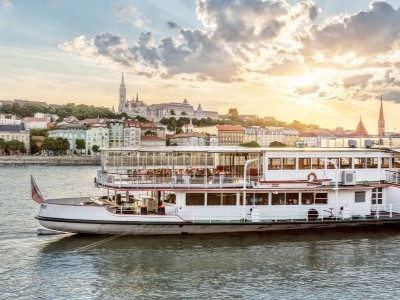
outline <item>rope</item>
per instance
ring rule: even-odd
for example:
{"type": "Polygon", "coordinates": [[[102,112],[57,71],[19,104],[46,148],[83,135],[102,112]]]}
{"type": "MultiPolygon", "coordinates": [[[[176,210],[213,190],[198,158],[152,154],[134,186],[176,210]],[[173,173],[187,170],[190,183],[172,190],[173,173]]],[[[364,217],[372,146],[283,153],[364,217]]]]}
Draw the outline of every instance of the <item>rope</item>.
{"type": "MultiPolygon", "coordinates": [[[[93,248],[97,246],[108,242],[114,240],[127,234],[128,233],[124,233],[116,235],[115,235],[99,241],[82,247],[72,250],[66,252],[80,252],[93,248]]],[[[34,261],[36,262],[29,262],[20,266],[1,272],[0,275],[3,275],[20,269],[29,266],[35,265],[38,262],[34,261]]]]}

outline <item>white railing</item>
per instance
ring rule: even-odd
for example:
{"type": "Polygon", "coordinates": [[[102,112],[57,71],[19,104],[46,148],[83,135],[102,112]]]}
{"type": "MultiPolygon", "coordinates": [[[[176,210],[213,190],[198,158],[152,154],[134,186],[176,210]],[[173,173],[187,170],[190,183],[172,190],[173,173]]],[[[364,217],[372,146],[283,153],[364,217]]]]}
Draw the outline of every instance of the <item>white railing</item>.
{"type": "MultiPolygon", "coordinates": [[[[104,186],[123,187],[132,187],[155,186],[182,187],[238,187],[243,185],[243,177],[239,176],[222,174],[221,175],[205,176],[206,175],[199,176],[180,174],[170,176],[142,175],[134,175],[118,173],[108,173],[99,171],[96,178],[96,183],[104,186]]],[[[259,180],[253,176],[250,180],[259,180]]]]}

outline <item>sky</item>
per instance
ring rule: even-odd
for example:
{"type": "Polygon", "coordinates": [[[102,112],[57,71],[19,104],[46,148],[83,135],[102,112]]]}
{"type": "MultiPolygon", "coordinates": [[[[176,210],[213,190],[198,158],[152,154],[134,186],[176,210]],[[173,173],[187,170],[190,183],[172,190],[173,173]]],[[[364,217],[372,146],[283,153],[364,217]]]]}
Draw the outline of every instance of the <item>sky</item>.
{"type": "Polygon", "coordinates": [[[166,1],[152,0],[141,1],[105,0],[0,0],[0,100],[25,99],[61,104],[70,102],[110,107],[118,105],[120,79],[123,71],[129,99],[138,94],[147,104],[183,101],[184,97],[196,108],[200,102],[204,110],[218,110],[221,114],[236,106],[240,114],[254,114],[260,117],[271,116],[286,122],[297,120],[327,128],[343,127],[347,129],[355,129],[361,116],[369,133],[376,134],[380,100],[382,95],[386,121],[386,131],[400,131],[400,0],[373,1],[365,0],[350,1],[346,0],[170,0],[166,1]]]}

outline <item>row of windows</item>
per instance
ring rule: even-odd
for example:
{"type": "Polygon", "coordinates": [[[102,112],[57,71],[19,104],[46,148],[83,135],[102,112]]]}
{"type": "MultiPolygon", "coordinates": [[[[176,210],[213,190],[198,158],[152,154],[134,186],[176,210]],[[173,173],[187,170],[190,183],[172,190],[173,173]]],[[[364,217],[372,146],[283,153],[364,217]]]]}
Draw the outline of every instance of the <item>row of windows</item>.
{"type": "MultiPolygon", "coordinates": [[[[280,193],[274,192],[272,193],[246,193],[246,205],[297,205],[301,203],[302,205],[323,204],[328,204],[328,193],[280,193]]],[[[237,193],[188,193],[186,196],[186,206],[204,206],[206,202],[208,206],[212,206],[229,205],[234,206],[237,202],[237,193]]],[[[243,196],[241,193],[240,198],[240,205],[243,205],[243,196]]]]}
{"type": "Polygon", "coordinates": [[[382,168],[390,168],[390,159],[393,167],[400,167],[400,158],[380,158],[376,157],[368,158],[357,158],[343,157],[341,158],[298,158],[296,161],[296,158],[268,158],[268,169],[273,170],[308,169],[324,169],[326,164],[326,169],[335,169],[335,165],[340,169],[348,169],[373,168],[378,168],[379,160],[382,168]]]}

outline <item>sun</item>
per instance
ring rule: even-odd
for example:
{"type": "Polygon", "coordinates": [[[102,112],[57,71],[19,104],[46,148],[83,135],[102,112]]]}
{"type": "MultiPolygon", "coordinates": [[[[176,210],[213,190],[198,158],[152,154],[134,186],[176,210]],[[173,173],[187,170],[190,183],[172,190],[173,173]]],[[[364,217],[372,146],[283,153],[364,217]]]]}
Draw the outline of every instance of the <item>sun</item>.
{"type": "Polygon", "coordinates": [[[314,85],[316,82],[315,78],[313,76],[305,75],[306,76],[301,76],[291,77],[289,80],[290,84],[294,87],[305,87],[314,85]]]}

